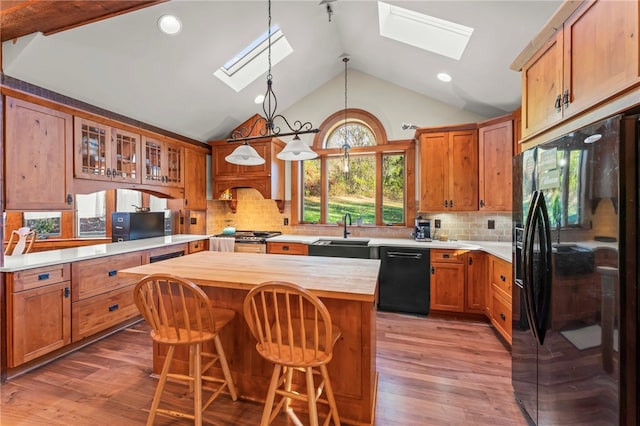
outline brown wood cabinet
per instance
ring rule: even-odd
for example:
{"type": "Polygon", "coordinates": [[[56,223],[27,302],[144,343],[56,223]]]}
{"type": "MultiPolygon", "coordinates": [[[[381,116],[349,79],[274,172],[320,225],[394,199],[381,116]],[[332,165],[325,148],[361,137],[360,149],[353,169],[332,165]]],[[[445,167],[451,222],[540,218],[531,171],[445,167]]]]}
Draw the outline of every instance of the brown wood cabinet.
{"type": "Polygon", "coordinates": [[[142,152],[143,156],[142,179],[142,184],[166,186],[179,187],[184,186],[184,148],[178,144],[159,138],[154,138],[143,136],[143,148],[142,152]]]}
{"type": "Polygon", "coordinates": [[[7,340],[10,344],[7,349],[8,358],[7,366],[13,368],[63,347],[71,342],[71,295],[70,268],[68,263],[49,267],[38,268],[7,274],[7,340]]]}
{"type": "Polygon", "coordinates": [[[486,314],[486,308],[488,304],[486,295],[488,272],[487,254],[479,251],[470,252],[465,255],[466,272],[465,287],[465,312],[473,313],[486,314]]]}
{"type": "Polygon", "coordinates": [[[430,212],[439,211],[474,211],[478,209],[478,142],[476,125],[472,128],[463,130],[421,133],[420,138],[420,211],[430,212]]]}
{"type": "Polygon", "coordinates": [[[478,131],[479,149],[479,211],[512,211],[512,168],[513,146],[513,121],[511,116],[506,116],[497,122],[493,121],[485,124],[480,124],[478,131]]]}
{"type": "Polygon", "coordinates": [[[497,330],[510,345],[512,340],[512,264],[494,256],[490,256],[489,263],[489,272],[491,292],[490,295],[490,320],[497,330]]]}
{"type": "Polygon", "coordinates": [[[69,210],[73,208],[72,185],[73,178],[72,151],[73,123],[72,115],[18,99],[6,97],[5,136],[5,163],[11,166],[11,173],[5,173],[5,210],[69,210]]]}
{"type": "Polygon", "coordinates": [[[430,287],[430,309],[436,311],[463,312],[465,307],[465,256],[464,251],[432,249],[430,252],[431,268],[430,287]]]}
{"type": "Polygon", "coordinates": [[[74,120],[74,177],[85,179],[135,183],[141,183],[140,171],[141,143],[141,135],[101,123],[76,116],[74,120]]]}
{"type": "Polygon", "coordinates": [[[206,189],[206,153],[186,148],[185,153],[185,162],[186,166],[185,171],[184,192],[185,190],[184,201],[184,208],[192,210],[207,210],[206,189]]]}
{"type": "Polygon", "coordinates": [[[640,46],[638,34],[640,17],[638,1],[621,2],[600,0],[585,2],[573,13],[556,33],[522,68],[522,133],[524,137],[537,133],[568,117],[575,115],[596,104],[612,97],[640,81],[640,46]]]}
{"type": "Polygon", "coordinates": [[[133,290],[136,280],[131,278],[124,278],[117,275],[118,270],[141,265],[144,257],[141,251],[122,255],[105,257],[72,263],[72,341],[75,342],[109,328],[138,315],[139,313],[133,299],[133,290]]]}
{"type": "Polygon", "coordinates": [[[265,159],[265,164],[253,166],[240,166],[226,162],[225,157],[230,154],[239,145],[235,144],[228,144],[226,140],[208,141],[212,147],[213,189],[213,195],[214,199],[220,198],[220,195],[228,189],[249,187],[257,190],[267,199],[284,200],[284,161],[277,159],[276,155],[284,148],[284,143],[277,138],[269,139],[251,142],[251,146],[265,159]]]}
{"type": "Polygon", "coordinates": [[[303,243],[276,242],[267,242],[267,253],[272,254],[278,254],[301,255],[308,255],[308,245],[303,243]]]}

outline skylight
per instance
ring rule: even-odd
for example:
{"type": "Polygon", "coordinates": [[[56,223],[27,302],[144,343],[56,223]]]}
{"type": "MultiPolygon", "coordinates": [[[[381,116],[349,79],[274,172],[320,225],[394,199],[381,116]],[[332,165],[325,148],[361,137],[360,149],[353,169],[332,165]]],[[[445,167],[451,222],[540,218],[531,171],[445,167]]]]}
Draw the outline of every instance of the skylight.
{"type": "MultiPolygon", "coordinates": [[[[237,92],[239,92],[262,75],[268,70],[268,46],[269,42],[268,38],[269,32],[267,31],[260,36],[227,62],[220,68],[214,72],[214,75],[237,92]]],[[[271,27],[271,58],[272,66],[276,64],[293,52],[293,50],[280,29],[276,24],[271,27]]]]}
{"type": "Polygon", "coordinates": [[[379,1],[378,6],[380,35],[418,48],[458,60],[460,59],[473,32],[473,28],[458,24],[379,1]]]}

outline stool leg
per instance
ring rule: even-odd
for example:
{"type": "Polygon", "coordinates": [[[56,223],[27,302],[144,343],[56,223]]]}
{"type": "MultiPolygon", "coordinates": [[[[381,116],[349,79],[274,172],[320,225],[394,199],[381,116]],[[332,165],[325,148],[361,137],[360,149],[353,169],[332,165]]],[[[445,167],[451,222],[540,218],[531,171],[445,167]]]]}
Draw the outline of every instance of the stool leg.
{"type": "Polygon", "coordinates": [[[216,349],[224,376],[230,393],[233,401],[237,401],[237,395],[234,383],[230,371],[222,344],[219,335],[215,335],[214,341],[216,349]]]}
{"type": "Polygon", "coordinates": [[[310,426],[318,426],[318,417],[316,401],[315,394],[315,387],[313,375],[313,370],[310,366],[305,369],[306,375],[307,393],[309,412],[309,422],[310,426]]]}
{"type": "MultiPolygon", "coordinates": [[[[291,392],[292,377],[293,377],[294,368],[290,367],[285,367],[285,372],[286,376],[285,383],[285,390],[287,393],[291,392]]],[[[290,404],[291,400],[292,399],[287,396],[285,400],[284,407],[284,409],[287,413],[290,409],[290,404]]]]}
{"type": "Polygon", "coordinates": [[[165,360],[152,402],[152,406],[150,410],[147,422],[147,426],[152,426],[155,418],[156,412],[158,408],[160,401],[161,395],[163,391],[167,378],[168,371],[172,360],[175,348],[175,345],[170,345],[165,360]]]}
{"type": "Polygon", "coordinates": [[[202,426],[202,380],[201,361],[202,363],[201,354],[201,343],[196,344],[191,347],[195,346],[194,351],[194,382],[194,424],[197,426],[202,426]]]}
{"type": "Polygon", "coordinates": [[[266,399],[260,426],[268,426],[270,423],[270,419],[273,407],[275,396],[275,394],[281,371],[282,367],[280,364],[275,364],[266,399]]]}
{"type": "Polygon", "coordinates": [[[329,404],[330,409],[330,413],[335,425],[340,426],[340,421],[336,404],[331,384],[329,377],[327,368],[325,364],[320,366],[320,367],[324,383],[327,400],[329,404]]]}

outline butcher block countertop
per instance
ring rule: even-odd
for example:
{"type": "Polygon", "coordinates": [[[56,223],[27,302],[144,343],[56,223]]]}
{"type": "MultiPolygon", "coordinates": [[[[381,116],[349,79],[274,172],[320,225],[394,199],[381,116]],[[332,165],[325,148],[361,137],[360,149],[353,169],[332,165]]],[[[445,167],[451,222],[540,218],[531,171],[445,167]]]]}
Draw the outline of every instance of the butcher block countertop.
{"type": "Polygon", "coordinates": [[[380,259],[361,259],[296,256],[272,254],[268,255],[252,253],[203,251],[186,256],[143,265],[118,271],[118,275],[140,277],[154,273],[168,273],[186,278],[202,286],[208,286],[248,290],[264,281],[275,280],[292,282],[310,290],[319,297],[374,302],[375,298],[380,259]]]}

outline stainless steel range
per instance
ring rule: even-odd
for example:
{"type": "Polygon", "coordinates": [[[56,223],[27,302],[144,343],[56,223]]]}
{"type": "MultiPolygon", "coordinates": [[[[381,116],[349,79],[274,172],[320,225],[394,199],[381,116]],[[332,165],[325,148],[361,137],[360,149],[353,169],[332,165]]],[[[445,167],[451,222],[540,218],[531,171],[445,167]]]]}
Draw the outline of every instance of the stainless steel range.
{"type": "Polygon", "coordinates": [[[281,235],[281,231],[236,231],[235,234],[230,235],[226,234],[219,234],[215,236],[231,237],[235,238],[235,252],[266,253],[266,239],[274,236],[281,235]]]}

